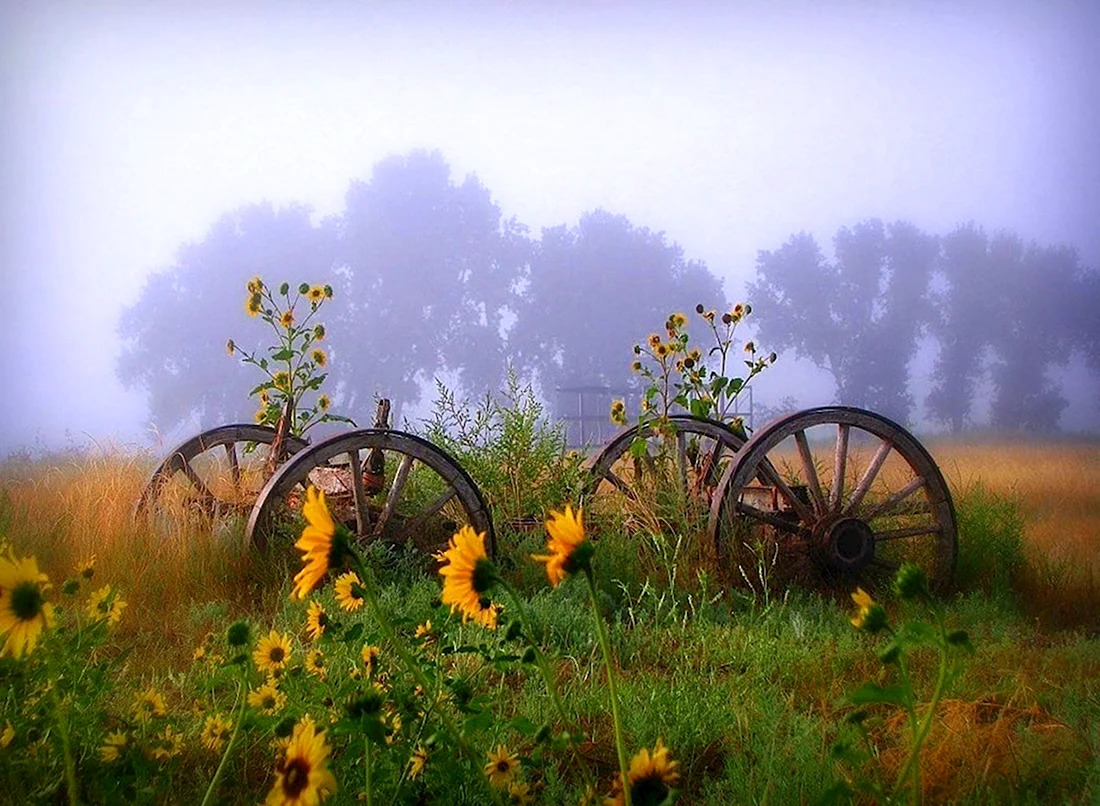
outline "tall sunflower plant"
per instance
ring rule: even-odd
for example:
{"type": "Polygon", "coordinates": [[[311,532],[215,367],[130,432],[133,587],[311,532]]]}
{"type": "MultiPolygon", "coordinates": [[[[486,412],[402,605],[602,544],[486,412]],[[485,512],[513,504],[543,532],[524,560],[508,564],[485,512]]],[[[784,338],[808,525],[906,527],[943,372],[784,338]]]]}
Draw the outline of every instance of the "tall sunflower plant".
{"type": "Polygon", "coordinates": [[[339,422],[356,426],[351,418],[333,412],[331,398],[321,390],[328,374],[329,355],[322,346],[327,336],[325,325],[317,320],[321,309],[335,295],[331,286],[303,283],[292,289],[289,283],[283,281],[276,290],[267,285],[258,275],[248,281],[245,309],[250,317],[259,318],[273,330],[276,342],[266,347],[266,353],[244,350],[231,338],[226,345],[226,354],[258,369],[264,378],[248,394],[259,402],[254,421],[300,437],[320,423],[339,422]],[[305,399],[315,394],[313,401],[306,406],[305,399]]]}
{"type": "MultiPolygon", "coordinates": [[[[745,426],[737,411],[737,398],[754,378],[777,361],[776,352],[763,353],[752,339],[743,344],[745,372],[733,375],[735,361],[734,346],[737,329],[752,312],[751,305],[740,302],[721,315],[699,303],[694,311],[710,332],[712,343],[708,348],[692,344],[686,314],[678,312],[670,314],[664,325],[664,336],[655,332],[633,346],[634,358],[630,368],[644,383],[637,423],[640,431],[648,424],[656,434],[672,435],[671,416],[679,411],[728,423],[745,437],[745,426]]],[[[618,398],[611,403],[610,417],[613,424],[625,427],[629,425],[625,401],[618,398]]],[[[646,440],[639,436],[630,446],[631,454],[640,459],[647,454],[646,440]]]]}

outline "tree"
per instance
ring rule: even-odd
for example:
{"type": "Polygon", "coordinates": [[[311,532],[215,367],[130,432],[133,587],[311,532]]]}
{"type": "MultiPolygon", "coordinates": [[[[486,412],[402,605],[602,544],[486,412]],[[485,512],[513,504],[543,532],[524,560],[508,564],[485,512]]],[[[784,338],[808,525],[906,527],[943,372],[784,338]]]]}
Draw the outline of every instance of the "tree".
{"type": "Polygon", "coordinates": [[[515,326],[509,338],[509,350],[518,365],[535,373],[545,394],[562,385],[608,385],[619,390],[632,384],[631,347],[653,331],[659,331],[670,313],[691,311],[697,304],[720,308],[727,306],[720,282],[702,262],[685,260],[681,246],[667,241],[663,233],[635,226],[626,217],[599,210],[582,214],[577,226],[546,227],[532,256],[529,275],[515,326]]]}
{"type": "Polygon", "coordinates": [[[226,341],[231,337],[248,350],[260,349],[265,333],[245,316],[246,284],[256,274],[277,285],[281,280],[327,284],[333,280],[332,268],[335,251],[335,229],[331,221],[315,227],[308,206],[292,205],[277,210],[266,203],[243,207],[220,218],[211,228],[203,241],[181,246],[175,264],[150,276],[136,302],[124,310],[117,330],[125,342],[115,372],[128,388],[138,387],[147,390],[152,423],[159,429],[170,429],[195,416],[203,427],[253,418],[248,393],[258,378],[226,355],[226,341]]]}
{"type": "Polygon", "coordinates": [[[837,385],[836,396],[839,402],[871,409],[906,423],[914,402],[908,390],[908,364],[915,354],[919,333],[929,317],[926,293],[938,247],[937,239],[902,221],[887,226],[872,218],[851,228],[841,227],[834,238],[835,261],[829,262],[812,236],[804,232],[794,236],[778,250],[758,252],[756,281],[749,284],[749,299],[758,315],[760,340],[775,350],[791,349],[831,373],[837,385]]]}
{"type": "Polygon", "coordinates": [[[402,407],[419,399],[422,385],[443,369],[457,371],[461,385],[468,389],[498,388],[505,373],[504,336],[530,249],[525,228],[513,219],[505,221],[487,191],[473,175],[456,185],[450,178],[450,168],[438,152],[415,151],[407,155],[390,157],[375,165],[369,181],[351,182],[340,230],[339,263],[340,285],[346,301],[333,321],[333,342],[351,357],[339,375],[345,404],[350,411],[366,411],[372,395],[390,397],[397,422],[402,407]]]}
{"type": "Polygon", "coordinates": [[[932,374],[933,387],[927,398],[928,409],[932,418],[948,425],[953,433],[959,433],[969,424],[976,386],[985,372],[983,355],[992,338],[989,328],[993,307],[991,289],[994,284],[994,269],[988,253],[988,239],[984,231],[971,222],[960,226],[943,238],[937,272],[942,287],[932,294],[933,303],[932,332],[938,340],[939,348],[932,374]]]}

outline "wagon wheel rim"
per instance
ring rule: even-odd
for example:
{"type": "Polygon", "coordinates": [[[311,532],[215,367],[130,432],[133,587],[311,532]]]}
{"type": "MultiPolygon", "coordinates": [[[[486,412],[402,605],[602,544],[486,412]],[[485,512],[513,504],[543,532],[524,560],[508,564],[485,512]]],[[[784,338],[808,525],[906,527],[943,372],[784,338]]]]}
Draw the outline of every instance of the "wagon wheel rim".
{"type": "MultiPolygon", "coordinates": [[[[656,522],[646,528],[660,528],[662,496],[673,495],[669,502],[687,517],[689,522],[701,527],[705,526],[711,500],[724,470],[746,440],[725,423],[689,415],[673,415],[667,419],[671,428],[668,433],[657,433],[650,422],[632,426],[605,446],[590,467],[587,497],[597,511],[627,512],[628,522],[637,515],[653,508],[646,506],[657,500],[656,522]],[[631,454],[631,447],[639,437],[646,442],[646,457],[637,458],[631,454]]],[[[635,519],[644,527],[649,514],[641,514],[635,519]]]]}
{"type": "Polygon", "coordinates": [[[466,525],[485,535],[486,551],[495,557],[496,541],[491,516],[477,485],[453,456],[426,440],[405,432],[387,429],[364,429],[340,434],[296,454],[268,480],[251,511],[246,529],[246,539],[257,548],[267,548],[281,523],[293,523],[308,485],[331,484],[327,499],[335,519],[346,524],[359,542],[385,541],[411,544],[428,551],[445,547],[455,530],[466,525]],[[373,472],[370,459],[382,456],[382,473],[373,472]]]}
{"type": "Polygon", "coordinates": [[[761,548],[789,568],[777,568],[778,576],[792,575],[799,581],[883,588],[904,562],[915,562],[925,570],[934,589],[949,586],[957,558],[957,527],[953,502],[945,480],[927,449],[900,425],[881,415],[853,407],[820,407],[783,417],[755,433],[725,472],[711,508],[710,529],[719,554],[734,558],[742,548],[761,548]]]}
{"type": "MultiPolygon", "coordinates": [[[[180,514],[199,515],[210,521],[232,513],[243,517],[249,512],[266,477],[268,449],[276,440],[276,430],[266,426],[245,423],[223,425],[202,432],[180,443],[151,471],[134,509],[135,516],[149,516],[166,511],[173,505],[181,506],[180,514]]],[[[291,456],[305,448],[309,441],[289,434],[283,446],[291,456]]]]}

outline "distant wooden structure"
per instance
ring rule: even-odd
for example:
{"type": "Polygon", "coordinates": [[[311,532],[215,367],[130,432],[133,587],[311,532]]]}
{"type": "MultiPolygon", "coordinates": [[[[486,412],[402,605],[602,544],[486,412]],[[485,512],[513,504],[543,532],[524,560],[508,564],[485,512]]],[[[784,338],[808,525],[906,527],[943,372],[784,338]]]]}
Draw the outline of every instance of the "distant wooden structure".
{"type": "MultiPolygon", "coordinates": [[[[641,395],[640,390],[614,389],[608,385],[578,384],[555,388],[554,417],[565,424],[567,447],[571,449],[600,448],[624,430],[610,421],[610,405],[615,398],[624,400],[630,422],[635,422],[640,409],[641,395]]],[[[753,398],[753,390],[750,385],[738,397],[729,413],[730,417],[740,416],[750,431],[755,428],[753,398]]]]}

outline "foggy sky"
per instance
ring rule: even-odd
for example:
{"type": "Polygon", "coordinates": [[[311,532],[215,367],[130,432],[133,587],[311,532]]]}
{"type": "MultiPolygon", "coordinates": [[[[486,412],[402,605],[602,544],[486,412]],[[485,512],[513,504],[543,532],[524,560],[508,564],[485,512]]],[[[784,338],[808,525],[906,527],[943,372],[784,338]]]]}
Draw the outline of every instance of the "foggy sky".
{"type": "MultiPolygon", "coordinates": [[[[1099,3],[1006,2],[457,3],[29,2],[0,4],[0,373],[0,455],[23,443],[104,440],[147,440],[142,396],[124,392],[114,377],[118,312],[137,298],[147,273],[170,266],[181,242],[201,239],[221,213],[258,200],[309,202],[320,215],[339,212],[350,179],[367,177],[377,159],[419,147],[441,150],[457,179],[476,172],[503,211],[533,228],[575,222],[581,213],[600,206],[667,234],[724,280],[732,298],[753,275],[756,250],[776,248],[793,233],[807,229],[825,246],[838,227],[866,218],[905,219],[938,235],[971,218],[991,231],[1004,226],[1041,243],[1073,243],[1090,266],[1100,266],[1099,3]]],[[[828,401],[820,375],[796,372],[793,363],[760,382],[809,404],[828,401]]]]}

